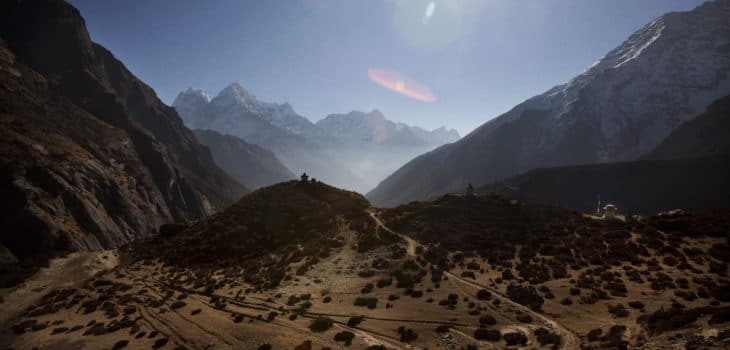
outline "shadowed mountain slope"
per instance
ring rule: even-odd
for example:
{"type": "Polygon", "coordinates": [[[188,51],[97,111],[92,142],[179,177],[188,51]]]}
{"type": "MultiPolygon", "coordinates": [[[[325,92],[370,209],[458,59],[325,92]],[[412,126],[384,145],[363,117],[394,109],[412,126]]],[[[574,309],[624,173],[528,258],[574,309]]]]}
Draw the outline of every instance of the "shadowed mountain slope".
{"type": "Polygon", "coordinates": [[[482,188],[481,192],[495,192],[509,197],[553,204],[590,212],[596,210],[598,196],[605,202],[615,203],[622,212],[649,214],[678,208],[689,209],[699,209],[715,207],[730,207],[730,184],[727,180],[730,176],[730,135],[727,131],[730,126],[730,98],[725,97],[714,102],[706,111],[690,121],[683,123],[674,131],[653,151],[641,160],[625,162],[537,169],[482,188]]]}
{"type": "Polygon", "coordinates": [[[237,199],[247,190],[215,165],[208,149],[197,141],[172,108],[163,104],[149,87],[135,77],[108,51],[90,40],[83,19],[74,7],[60,0],[4,1],[0,6],[0,123],[0,154],[0,189],[3,199],[2,219],[4,227],[0,242],[21,260],[35,256],[45,257],[55,251],[112,248],[133,238],[149,235],[162,223],[184,221],[210,214],[237,199]]]}
{"type": "Polygon", "coordinates": [[[211,130],[194,130],[195,137],[203,144],[209,147],[216,163],[237,180],[249,188],[255,189],[295,178],[294,174],[281,163],[273,153],[257,145],[248,143],[235,136],[221,134],[211,130]]]}

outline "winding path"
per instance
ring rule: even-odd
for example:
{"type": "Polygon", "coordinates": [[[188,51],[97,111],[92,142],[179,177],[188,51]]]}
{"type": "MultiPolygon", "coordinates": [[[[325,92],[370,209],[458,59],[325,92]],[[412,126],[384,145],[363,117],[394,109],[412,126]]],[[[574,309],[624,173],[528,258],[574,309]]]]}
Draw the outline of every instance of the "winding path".
{"type": "MultiPolygon", "coordinates": [[[[545,324],[552,328],[560,334],[562,339],[562,349],[576,349],[580,347],[580,341],[575,333],[566,328],[556,321],[523,305],[515,302],[503,295],[496,289],[465,279],[445,270],[444,274],[450,279],[477,289],[485,289],[489,291],[502,302],[511,306],[525,313],[530,315],[534,318],[540,320],[545,324]]],[[[412,257],[416,257],[416,248],[418,244],[413,238],[396,232],[387,227],[375,213],[374,211],[370,211],[370,215],[380,228],[397,235],[404,239],[407,244],[408,255],[412,257]]]]}

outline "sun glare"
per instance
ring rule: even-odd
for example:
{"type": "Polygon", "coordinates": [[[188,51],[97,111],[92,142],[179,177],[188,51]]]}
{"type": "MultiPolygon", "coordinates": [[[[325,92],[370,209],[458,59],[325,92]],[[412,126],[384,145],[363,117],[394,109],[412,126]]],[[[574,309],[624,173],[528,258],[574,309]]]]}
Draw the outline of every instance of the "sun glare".
{"type": "Polygon", "coordinates": [[[418,82],[399,72],[389,70],[372,68],[368,70],[368,75],[371,80],[377,84],[390,90],[419,101],[426,102],[432,102],[436,101],[436,97],[432,93],[428,87],[418,82]]]}

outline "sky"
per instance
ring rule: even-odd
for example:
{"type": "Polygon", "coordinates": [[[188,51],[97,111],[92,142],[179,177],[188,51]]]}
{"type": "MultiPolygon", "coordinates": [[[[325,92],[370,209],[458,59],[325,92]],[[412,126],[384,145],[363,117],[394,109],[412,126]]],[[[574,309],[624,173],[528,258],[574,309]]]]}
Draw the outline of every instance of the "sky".
{"type": "Polygon", "coordinates": [[[289,102],[298,113],[315,122],[332,113],[378,109],[389,119],[430,129],[443,126],[456,129],[463,135],[521,102],[579,74],[638,29],[665,12],[689,10],[701,4],[701,0],[314,0],[210,0],[127,0],[123,1],[69,0],[81,11],[93,40],[108,48],[136,75],[152,87],[164,102],[171,104],[178,93],[190,87],[203,88],[214,96],[231,82],[238,82],[262,101],[282,103],[289,102]]]}

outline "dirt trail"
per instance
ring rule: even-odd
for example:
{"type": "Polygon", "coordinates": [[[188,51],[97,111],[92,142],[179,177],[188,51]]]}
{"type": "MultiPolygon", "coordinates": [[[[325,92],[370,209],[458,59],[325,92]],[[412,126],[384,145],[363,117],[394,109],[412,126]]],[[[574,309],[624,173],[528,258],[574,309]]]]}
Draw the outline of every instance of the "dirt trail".
{"type": "Polygon", "coordinates": [[[416,257],[416,249],[418,244],[415,240],[408,236],[395,232],[386,226],[382,221],[376,214],[374,211],[370,211],[369,213],[371,217],[376,223],[379,228],[389,232],[393,234],[397,235],[406,241],[407,247],[407,252],[408,256],[412,257],[416,257]]]}
{"type": "MultiPolygon", "coordinates": [[[[540,320],[552,328],[560,334],[563,340],[561,345],[563,349],[574,349],[579,347],[580,342],[576,335],[556,321],[536,312],[525,306],[514,302],[510,299],[504,296],[497,290],[487,286],[460,277],[447,271],[443,273],[453,280],[457,281],[475,288],[488,290],[504,303],[533,316],[533,318],[540,320]]],[[[380,228],[403,238],[407,243],[407,247],[408,255],[412,257],[416,257],[416,248],[418,244],[414,239],[406,235],[395,232],[386,226],[372,210],[369,214],[380,228]]]]}
{"type": "Polygon", "coordinates": [[[556,321],[547,317],[540,313],[536,312],[525,306],[514,302],[510,299],[503,295],[497,290],[487,286],[466,279],[449,272],[444,272],[444,274],[448,276],[450,280],[457,281],[475,288],[488,290],[503,303],[505,303],[521,311],[530,315],[534,318],[540,320],[551,327],[561,335],[562,339],[562,349],[575,349],[579,348],[580,342],[577,336],[573,332],[566,328],[556,321]]]}

